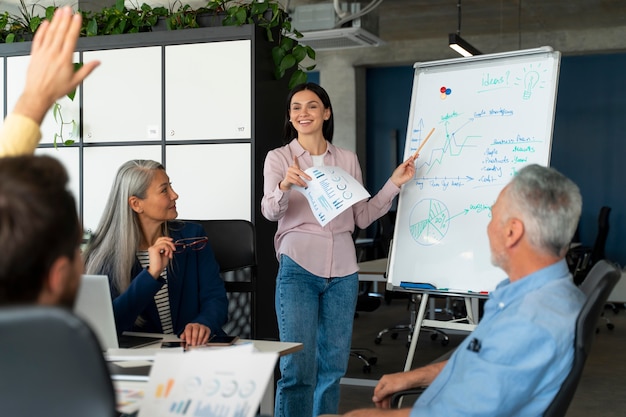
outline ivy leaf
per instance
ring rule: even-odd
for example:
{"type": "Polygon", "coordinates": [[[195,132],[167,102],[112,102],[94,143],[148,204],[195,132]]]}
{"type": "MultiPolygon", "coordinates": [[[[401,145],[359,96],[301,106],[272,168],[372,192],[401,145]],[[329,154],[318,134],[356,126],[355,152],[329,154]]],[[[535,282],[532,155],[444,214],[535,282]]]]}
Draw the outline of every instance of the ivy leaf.
{"type": "Polygon", "coordinates": [[[296,63],[296,60],[292,54],[286,54],[281,61],[279,67],[282,73],[283,72],[297,64],[296,63]]]}
{"type": "Polygon", "coordinates": [[[59,103],[54,103],[53,108],[53,117],[56,122],[58,122],[58,115],[61,107],[59,103]]]}
{"type": "Polygon", "coordinates": [[[255,2],[256,3],[252,3],[250,13],[252,15],[262,15],[268,8],[268,3],[264,2],[263,3],[259,3],[255,2]]]}
{"type": "MultiPolygon", "coordinates": [[[[274,38],[272,33],[272,29],[270,26],[266,25],[266,36],[269,42],[274,42],[274,38]]],[[[261,24],[259,24],[259,26],[264,26],[261,24]]]]}
{"type": "Polygon", "coordinates": [[[282,38],[280,45],[280,47],[286,51],[292,50],[294,41],[290,38],[285,36],[285,37],[282,38]]]}
{"type": "Polygon", "coordinates": [[[309,58],[315,60],[316,54],[314,50],[314,49],[309,46],[306,46],[307,52],[307,56],[308,54],[309,58]]]}
{"type": "Polygon", "coordinates": [[[87,29],[87,36],[96,36],[98,33],[98,26],[95,17],[88,22],[87,29]]]}
{"type": "Polygon", "coordinates": [[[32,17],[29,23],[29,28],[32,33],[34,33],[41,23],[41,17],[37,16],[33,16],[35,17],[32,17]]]}
{"type": "Polygon", "coordinates": [[[279,66],[279,65],[281,61],[284,57],[285,55],[285,51],[281,48],[277,46],[272,48],[272,56],[274,63],[275,66],[279,66]]]}
{"type": "Polygon", "coordinates": [[[52,20],[56,7],[54,6],[48,6],[45,11],[45,18],[48,20],[52,20]]]}
{"type": "Polygon", "coordinates": [[[241,25],[245,24],[247,16],[247,13],[245,9],[244,8],[240,8],[236,13],[235,16],[237,21],[239,25],[241,25]]]}
{"type": "Polygon", "coordinates": [[[292,75],[291,77],[288,85],[290,89],[291,89],[300,84],[306,83],[307,79],[307,74],[303,71],[299,69],[297,69],[292,75]]]}
{"type": "MultiPolygon", "coordinates": [[[[75,88],[67,94],[67,97],[72,101],[74,100],[76,93],[76,88],[75,88]]],[[[74,65],[74,72],[78,71],[83,65],[83,63],[77,62],[76,62],[72,65],[74,65]]]]}
{"type": "Polygon", "coordinates": [[[297,62],[301,62],[307,55],[307,50],[305,46],[300,45],[296,45],[293,49],[292,53],[294,56],[297,62]]]}

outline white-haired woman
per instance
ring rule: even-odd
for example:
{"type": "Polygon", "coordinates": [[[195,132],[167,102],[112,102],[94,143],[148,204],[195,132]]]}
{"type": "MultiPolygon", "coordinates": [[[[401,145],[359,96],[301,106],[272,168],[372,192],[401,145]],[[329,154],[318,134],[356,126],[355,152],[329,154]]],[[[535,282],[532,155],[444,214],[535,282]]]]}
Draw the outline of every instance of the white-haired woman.
{"type": "Polygon", "coordinates": [[[100,222],[85,250],[86,272],[92,274],[105,274],[109,277],[117,330],[120,334],[125,331],[138,331],[176,334],[189,345],[205,344],[211,334],[223,334],[222,327],[227,319],[228,303],[223,282],[219,274],[219,268],[202,227],[198,224],[174,221],[177,217],[176,202],[178,195],[174,191],[163,166],[158,162],[147,160],[131,160],[119,168],[100,222]]]}

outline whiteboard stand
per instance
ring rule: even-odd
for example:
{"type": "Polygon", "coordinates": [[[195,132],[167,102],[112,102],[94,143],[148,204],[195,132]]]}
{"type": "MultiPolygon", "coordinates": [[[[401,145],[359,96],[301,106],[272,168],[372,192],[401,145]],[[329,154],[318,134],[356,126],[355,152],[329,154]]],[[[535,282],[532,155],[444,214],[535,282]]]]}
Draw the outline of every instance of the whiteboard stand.
{"type": "MultiPolygon", "coordinates": [[[[451,293],[447,291],[431,291],[423,290],[421,291],[408,291],[411,292],[417,292],[421,294],[419,307],[405,364],[404,371],[409,371],[411,368],[421,328],[423,327],[441,329],[457,330],[471,332],[477,326],[479,318],[478,309],[478,300],[489,297],[485,294],[473,293],[451,293]],[[429,304],[429,295],[436,295],[448,297],[461,297],[464,299],[467,313],[467,317],[449,320],[426,319],[425,316],[426,309],[429,304]]],[[[401,288],[395,288],[399,291],[407,291],[407,289],[401,288]]]]}

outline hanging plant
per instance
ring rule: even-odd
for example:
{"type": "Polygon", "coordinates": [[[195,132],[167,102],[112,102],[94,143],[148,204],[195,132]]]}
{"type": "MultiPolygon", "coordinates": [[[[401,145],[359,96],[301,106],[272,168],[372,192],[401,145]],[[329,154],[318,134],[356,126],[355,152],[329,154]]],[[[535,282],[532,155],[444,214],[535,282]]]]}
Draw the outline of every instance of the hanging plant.
{"type": "MultiPolygon", "coordinates": [[[[70,121],[65,121],[62,110],[62,106],[57,100],[52,107],[54,121],[56,121],[59,127],[59,132],[54,134],[54,146],[56,149],[58,141],[62,143],[62,144],[67,146],[75,143],[75,138],[79,136],[79,124],[73,119],[70,121]],[[65,136],[68,126],[70,130],[69,139],[65,136]]],[[[67,94],[67,97],[72,101],[74,100],[76,93],[76,88],[67,94]]],[[[78,70],[82,67],[83,63],[74,63],[74,71],[78,70]]]]}
{"type": "Polygon", "coordinates": [[[226,26],[237,26],[245,24],[254,24],[266,29],[266,35],[269,41],[277,44],[272,50],[272,57],[275,68],[275,77],[279,79],[283,78],[288,70],[295,67],[294,71],[289,80],[289,88],[307,81],[306,71],[314,70],[315,65],[303,67],[302,63],[306,57],[315,60],[315,51],[309,46],[298,44],[296,40],[302,37],[301,33],[292,27],[290,18],[288,14],[276,0],[261,1],[254,0],[249,3],[243,3],[233,0],[213,0],[208,3],[207,8],[224,10],[227,14],[222,24],[226,26]],[[275,40],[274,32],[278,31],[278,36],[275,40]]]}

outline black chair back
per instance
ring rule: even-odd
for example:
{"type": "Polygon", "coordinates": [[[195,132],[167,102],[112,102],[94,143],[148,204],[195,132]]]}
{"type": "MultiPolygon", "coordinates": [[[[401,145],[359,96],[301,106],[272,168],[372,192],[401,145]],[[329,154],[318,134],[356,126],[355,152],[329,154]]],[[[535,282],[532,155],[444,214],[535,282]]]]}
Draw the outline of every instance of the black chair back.
{"type": "Polygon", "coordinates": [[[255,267],[257,263],[256,257],[255,232],[254,224],[246,220],[236,219],[229,220],[191,220],[202,225],[209,239],[209,243],[213,250],[222,272],[230,271],[247,267],[255,267]]]}
{"type": "Polygon", "coordinates": [[[216,257],[229,299],[229,321],[222,329],[228,333],[245,338],[254,338],[256,333],[255,328],[254,316],[257,268],[255,227],[250,221],[239,219],[221,219],[219,220],[184,220],[202,225],[209,240],[210,245],[216,257]]]}
{"type": "Polygon", "coordinates": [[[605,258],[605,248],[609,230],[609,218],[612,207],[604,206],[600,209],[598,216],[598,227],[596,236],[593,247],[583,246],[575,247],[569,250],[566,257],[570,271],[573,275],[575,284],[579,285],[583,281],[595,263],[605,258]]]}
{"type": "Polygon", "coordinates": [[[559,417],[564,416],[572,400],[579,382],[596,333],[597,321],[611,292],[621,277],[620,270],[605,260],[601,260],[594,265],[580,286],[587,298],[577,319],[574,346],[575,351],[572,369],[562,385],[559,391],[546,411],[543,417],[559,417]]]}
{"type": "Polygon", "coordinates": [[[603,206],[600,210],[598,218],[598,229],[595,241],[591,251],[590,259],[591,265],[593,265],[600,260],[605,258],[605,248],[608,235],[609,231],[609,216],[611,211],[611,207],[603,206]]]}
{"type": "Polygon", "coordinates": [[[115,394],[106,363],[96,337],[89,327],[80,319],[68,311],[56,307],[25,306],[21,307],[6,307],[0,309],[0,332],[2,339],[0,346],[0,402],[2,406],[2,415],[17,417],[45,416],[50,417],[112,417],[116,415],[116,405],[115,394]]]}

